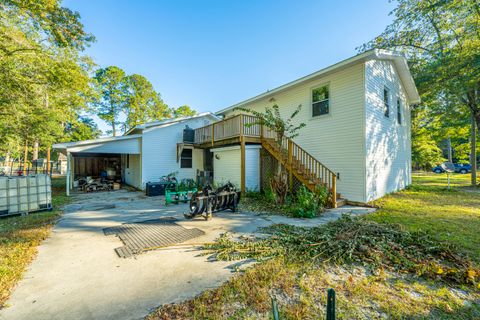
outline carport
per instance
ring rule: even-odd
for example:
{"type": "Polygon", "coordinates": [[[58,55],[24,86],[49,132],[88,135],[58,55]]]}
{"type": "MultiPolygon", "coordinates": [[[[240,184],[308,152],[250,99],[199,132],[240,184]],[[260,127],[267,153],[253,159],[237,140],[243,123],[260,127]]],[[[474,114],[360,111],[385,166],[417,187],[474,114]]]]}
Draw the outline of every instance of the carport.
{"type": "Polygon", "coordinates": [[[66,193],[68,196],[73,187],[75,179],[79,176],[99,176],[100,172],[105,171],[114,179],[119,179],[126,184],[136,188],[141,188],[141,134],[134,134],[126,136],[102,138],[77,142],[61,143],[53,145],[54,149],[67,156],[66,193]]]}

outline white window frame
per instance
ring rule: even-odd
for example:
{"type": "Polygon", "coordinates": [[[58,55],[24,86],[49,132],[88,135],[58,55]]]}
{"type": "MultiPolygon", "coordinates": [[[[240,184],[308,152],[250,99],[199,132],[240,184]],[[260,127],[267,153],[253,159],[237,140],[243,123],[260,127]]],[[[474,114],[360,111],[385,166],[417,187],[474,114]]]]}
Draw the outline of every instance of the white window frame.
{"type": "Polygon", "coordinates": [[[330,84],[328,81],[327,83],[323,83],[310,88],[310,117],[313,119],[321,118],[326,117],[331,115],[331,95],[330,84]],[[328,113],[324,114],[317,115],[313,115],[313,104],[325,101],[328,100],[328,113]],[[319,101],[313,102],[313,91],[316,89],[321,88],[323,87],[327,87],[328,91],[328,99],[324,99],[319,101]]]}

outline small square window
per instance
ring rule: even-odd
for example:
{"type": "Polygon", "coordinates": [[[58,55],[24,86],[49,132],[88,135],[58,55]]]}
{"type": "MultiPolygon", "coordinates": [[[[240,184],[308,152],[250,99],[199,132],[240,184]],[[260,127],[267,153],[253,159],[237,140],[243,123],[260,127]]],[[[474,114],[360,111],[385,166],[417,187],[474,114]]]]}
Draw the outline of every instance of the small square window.
{"type": "Polygon", "coordinates": [[[384,107],[384,113],[385,117],[389,117],[390,113],[390,105],[389,96],[389,92],[388,88],[385,87],[383,91],[384,107]]]}
{"type": "Polygon", "coordinates": [[[329,113],[329,89],[328,85],[324,85],[326,86],[319,87],[312,90],[312,115],[313,117],[327,114],[329,113]]]}
{"type": "Polygon", "coordinates": [[[400,99],[397,99],[397,121],[400,126],[402,123],[402,116],[401,103],[400,99]]]}
{"type": "Polygon", "coordinates": [[[181,158],[180,165],[181,163],[181,168],[192,168],[193,160],[193,156],[192,149],[183,149],[181,154],[181,158]]]}

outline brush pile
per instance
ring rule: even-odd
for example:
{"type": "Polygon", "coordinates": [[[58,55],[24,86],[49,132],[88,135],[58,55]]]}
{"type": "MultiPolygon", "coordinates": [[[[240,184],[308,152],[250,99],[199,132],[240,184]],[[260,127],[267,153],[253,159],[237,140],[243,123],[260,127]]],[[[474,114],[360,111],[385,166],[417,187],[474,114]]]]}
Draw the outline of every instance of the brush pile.
{"type": "Polygon", "coordinates": [[[440,279],[449,282],[460,284],[477,284],[480,280],[480,268],[476,266],[465,256],[459,253],[452,245],[434,240],[425,233],[404,231],[399,226],[390,224],[381,224],[363,219],[345,216],[338,220],[318,227],[304,228],[287,225],[274,225],[262,230],[270,237],[262,238],[241,238],[236,242],[227,234],[218,239],[216,243],[205,246],[208,253],[213,254],[220,260],[232,260],[248,258],[253,258],[259,261],[281,256],[298,261],[310,261],[316,263],[353,264],[362,265],[372,270],[383,269],[412,274],[426,278],[440,279]]]}

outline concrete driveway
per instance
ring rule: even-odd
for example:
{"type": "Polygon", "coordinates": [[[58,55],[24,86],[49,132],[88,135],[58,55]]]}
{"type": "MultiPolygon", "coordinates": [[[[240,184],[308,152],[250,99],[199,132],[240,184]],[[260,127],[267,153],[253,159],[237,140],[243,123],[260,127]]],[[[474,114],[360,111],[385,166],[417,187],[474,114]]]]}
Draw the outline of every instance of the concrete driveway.
{"type": "Polygon", "coordinates": [[[76,195],[74,203],[67,206],[63,217],[54,228],[51,236],[41,245],[37,256],[14,291],[5,308],[0,311],[0,319],[141,319],[156,307],[166,303],[178,302],[193,297],[210,288],[216,287],[233,275],[234,266],[238,266],[238,262],[212,262],[192,246],[179,246],[147,252],[128,259],[119,258],[113,249],[123,245],[117,237],[104,235],[103,228],[115,226],[123,223],[170,216],[180,219],[179,224],[187,228],[198,228],[205,231],[205,235],[189,241],[191,245],[212,241],[221,234],[228,231],[238,235],[254,233],[257,228],[275,223],[289,223],[299,225],[318,225],[337,218],[343,213],[364,214],[372,209],[347,207],[330,211],[320,218],[308,220],[294,219],[277,216],[263,216],[250,213],[216,213],[212,221],[198,220],[184,220],[183,214],[187,209],[186,205],[163,206],[163,197],[146,198],[141,192],[120,191],[76,195]]]}

